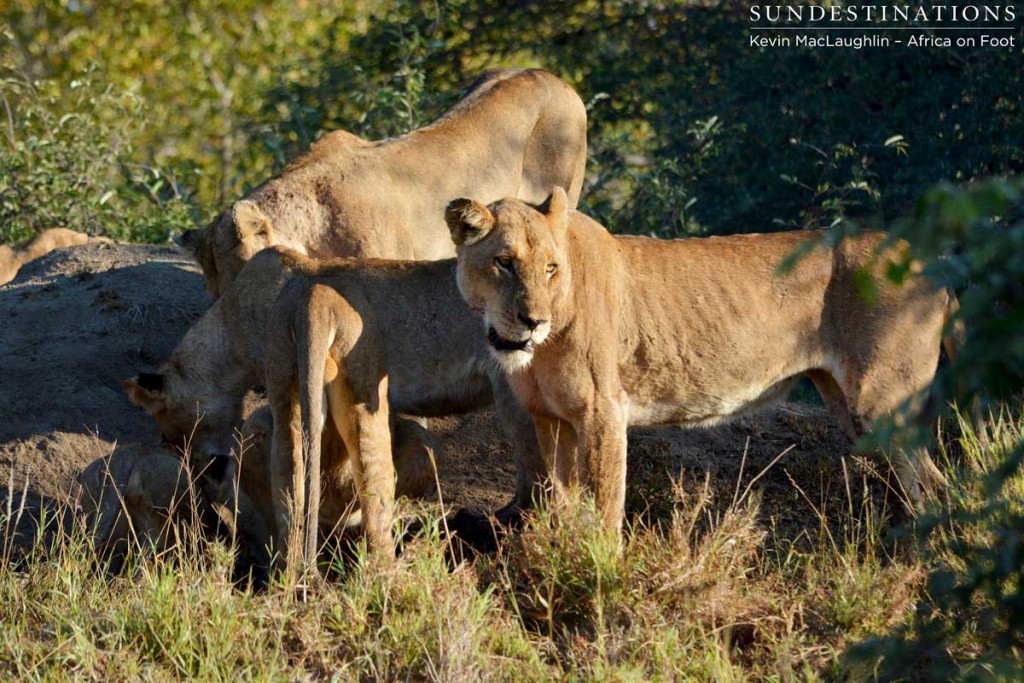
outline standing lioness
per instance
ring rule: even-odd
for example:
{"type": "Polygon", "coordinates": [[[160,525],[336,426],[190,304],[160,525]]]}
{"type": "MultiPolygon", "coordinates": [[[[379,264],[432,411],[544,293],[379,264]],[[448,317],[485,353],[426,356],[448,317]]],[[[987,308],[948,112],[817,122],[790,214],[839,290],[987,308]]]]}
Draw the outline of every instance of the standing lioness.
{"type": "Polygon", "coordinates": [[[495,403],[502,428],[513,444],[518,469],[516,498],[505,512],[529,505],[544,470],[530,417],[517,405],[500,368],[491,360],[487,345],[477,333],[477,318],[457,296],[454,259],[436,262],[365,261],[350,259],[315,262],[299,257],[290,266],[295,275],[281,290],[267,323],[266,378],[274,425],[272,477],[278,544],[293,569],[300,553],[308,566],[316,558],[316,521],[319,516],[320,482],[330,477],[329,469],[342,463],[321,463],[320,433],[327,422],[343,439],[358,495],[364,529],[371,549],[386,555],[394,554],[391,528],[394,493],[394,471],[388,427],[389,409],[427,417],[467,412],[495,403]]]}
{"type": "Polygon", "coordinates": [[[212,221],[205,229],[187,232],[181,240],[198,258],[211,296],[216,299],[237,276],[245,262],[266,246],[281,245],[318,259],[341,256],[437,260],[454,255],[441,215],[450,198],[469,194],[490,200],[512,195],[532,202],[542,201],[553,184],[566,186],[575,204],[582,186],[586,156],[586,108],[575,91],[555,75],[538,69],[497,69],[482,74],[458,103],[432,123],[403,135],[380,141],[368,141],[344,131],[329,132],[275,177],[265,182],[212,221]]]}
{"type": "MultiPolygon", "coordinates": [[[[613,236],[589,217],[569,210],[564,192],[557,188],[543,211],[509,198],[487,206],[465,198],[453,202],[445,214],[457,249],[459,291],[472,308],[482,312],[492,353],[506,370],[515,395],[534,418],[539,443],[557,488],[573,481],[590,485],[606,526],[620,530],[624,512],[627,426],[666,424],[708,425],[783,395],[795,377],[806,372],[850,436],[860,434],[877,419],[926,391],[934,375],[950,297],[916,278],[898,288],[884,285],[874,258],[883,236],[873,235],[847,240],[834,249],[811,251],[788,276],[775,275],[781,261],[815,233],[797,232],[665,241],[640,237],[613,236]],[[856,285],[859,271],[873,273],[879,285],[877,302],[867,303],[856,285]]],[[[897,477],[904,491],[914,500],[943,477],[923,450],[897,458],[897,477]]]]}

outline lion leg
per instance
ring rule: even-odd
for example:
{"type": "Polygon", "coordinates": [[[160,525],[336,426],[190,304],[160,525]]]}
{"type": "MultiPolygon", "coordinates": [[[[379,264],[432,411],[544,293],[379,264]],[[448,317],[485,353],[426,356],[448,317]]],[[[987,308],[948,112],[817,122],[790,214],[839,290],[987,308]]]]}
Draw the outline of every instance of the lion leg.
{"type": "Polygon", "coordinates": [[[301,524],[294,523],[301,518],[304,508],[305,478],[302,448],[302,426],[296,386],[291,375],[280,387],[280,381],[268,380],[268,391],[274,422],[271,452],[270,473],[274,534],[273,539],[274,565],[276,569],[290,571],[299,566],[298,560],[301,547],[301,524]]]}
{"type": "Polygon", "coordinates": [[[893,446],[894,468],[901,490],[905,492],[909,490],[909,500],[915,509],[920,509],[926,500],[933,499],[945,488],[948,483],[945,477],[935,464],[927,448],[921,447],[911,448],[905,447],[897,442],[893,446]]]}
{"type": "Polygon", "coordinates": [[[513,500],[495,513],[497,520],[504,525],[514,524],[525,510],[530,509],[541,492],[550,473],[554,473],[553,458],[549,464],[545,460],[533,419],[527,411],[521,407],[504,378],[500,377],[498,381],[493,382],[496,417],[504,434],[513,444],[513,454],[516,466],[516,490],[513,500]]]}
{"type": "Polygon", "coordinates": [[[395,495],[413,498],[421,496],[435,482],[436,476],[435,468],[440,469],[443,452],[439,441],[417,419],[405,416],[397,416],[394,421],[392,445],[394,465],[396,473],[395,495]]]}
{"type": "Polygon", "coordinates": [[[237,465],[238,487],[252,502],[256,507],[256,511],[267,525],[267,536],[264,544],[273,542],[275,518],[271,485],[271,468],[274,430],[273,414],[269,405],[256,410],[241,427],[241,436],[233,453],[237,465]]]}
{"type": "Polygon", "coordinates": [[[394,514],[395,472],[391,448],[391,434],[387,395],[387,378],[381,371],[382,359],[376,358],[371,365],[356,357],[360,351],[353,349],[346,361],[339,364],[338,376],[327,385],[327,393],[331,416],[346,445],[351,461],[364,529],[370,551],[385,556],[393,556],[394,550],[392,523],[394,514]],[[366,369],[371,369],[367,377],[359,377],[366,369]]]}
{"type": "Polygon", "coordinates": [[[553,507],[557,510],[571,504],[570,490],[581,483],[580,471],[577,460],[577,435],[570,423],[561,419],[540,415],[534,417],[536,437],[545,465],[545,470],[551,474],[548,479],[551,490],[553,507]]]}
{"type": "Polygon", "coordinates": [[[854,423],[851,413],[842,389],[831,374],[827,370],[817,369],[807,372],[808,378],[812,381],[830,413],[837,422],[844,434],[851,442],[857,440],[862,434],[854,423]]]}
{"type": "MultiPolygon", "coordinates": [[[[846,437],[852,444],[868,431],[864,420],[854,416],[847,402],[845,393],[831,373],[826,370],[816,369],[807,373],[808,378],[811,379],[829,411],[846,437]]],[[[897,502],[898,509],[902,511],[905,504],[906,496],[899,490],[901,485],[887,482],[887,501],[891,499],[897,502]]],[[[889,462],[884,465],[889,468],[889,462]]]]}
{"type": "MultiPolygon", "coordinates": [[[[242,487],[239,460],[235,459],[219,472],[206,472],[202,476],[203,489],[210,503],[214,505],[218,515],[229,531],[228,539],[235,549],[235,561],[232,578],[235,583],[247,582],[257,589],[265,587],[269,578],[271,533],[269,524],[257,505],[242,487]]],[[[270,443],[262,442],[257,444],[257,448],[269,450],[270,443]]]]}
{"type": "Polygon", "coordinates": [[[248,579],[255,588],[260,589],[268,583],[271,566],[271,551],[274,541],[274,517],[269,477],[273,443],[273,413],[267,406],[250,415],[241,428],[241,436],[234,454],[233,473],[223,481],[220,497],[232,505],[237,551],[234,580],[248,579]]]}
{"type": "Polygon", "coordinates": [[[587,464],[587,473],[595,498],[597,510],[606,529],[621,534],[624,517],[627,459],[627,431],[626,412],[622,403],[610,399],[602,401],[591,410],[577,430],[578,438],[578,451],[587,464]]]}
{"type": "MultiPolygon", "coordinates": [[[[907,362],[905,367],[891,370],[849,374],[844,382],[842,394],[848,407],[848,415],[856,437],[869,432],[879,420],[890,416],[900,421],[900,411],[909,406],[909,413],[916,414],[931,382],[935,365],[927,357],[918,363],[907,362]]],[[[926,447],[903,444],[898,437],[882,445],[880,453],[895,476],[895,481],[890,487],[890,494],[898,499],[906,513],[921,508],[926,500],[945,486],[946,479],[934,463],[926,447]]]]}

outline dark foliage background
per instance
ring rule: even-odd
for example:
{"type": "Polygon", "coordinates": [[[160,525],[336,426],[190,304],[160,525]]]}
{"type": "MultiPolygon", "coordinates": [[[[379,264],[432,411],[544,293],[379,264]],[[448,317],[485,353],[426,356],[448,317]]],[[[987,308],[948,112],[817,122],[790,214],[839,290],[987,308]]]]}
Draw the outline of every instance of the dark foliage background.
{"type": "Polygon", "coordinates": [[[56,223],[152,241],[207,218],[276,170],[325,131],[341,127],[374,139],[422,125],[445,109],[485,67],[542,65],[576,86],[590,108],[592,152],[585,207],[616,231],[671,235],[738,232],[829,225],[848,215],[878,226],[907,213],[916,197],[936,181],[968,182],[980,177],[1018,173],[1024,165],[1024,91],[1020,49],[775,49],[750,47],[747,3],[723,2],[449,0],[430,3],[308,0],[261,3],[196,0],[183,10],[149,0],[118,3],[16,0],[1,14],[5,165],[0,170],[0,240],[11,241],[56,223]],[[33,174],[73,176],[76,194],[35,181],[33,174]],[[166,213],[160,230],[155,214],[166,213]]]}

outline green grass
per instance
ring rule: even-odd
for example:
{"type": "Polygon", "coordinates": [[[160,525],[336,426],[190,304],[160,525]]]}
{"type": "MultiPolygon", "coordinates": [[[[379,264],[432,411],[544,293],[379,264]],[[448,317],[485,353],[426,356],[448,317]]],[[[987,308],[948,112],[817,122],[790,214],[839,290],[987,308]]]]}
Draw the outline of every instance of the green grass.
{"type": "MultiPolygon", "coordinates": [[[[961,544],[984,545],[996,533],[982,517],[945,516],[920,548],[905,540],[896,545],[876,496],[857,494],[871,482],[844,465],[844,488],[819,505],[817,492],[803,491],[817,512],[803,530],[786,529],[764,514],[758,490],[739,491],[728,501],[716,501],[709,481],[676,482],[672,512],[659,518],[635,517],[621,543],[597,529],[594,507],[585,500],[557,513],[541,510],[526,530],[505,540],[494,554],[455,564],[444,539],[443,524],[426,512],[424,529],[390,566],[357,551],[334,578],[305,586],[275,584],[258,595],[232,587],[230,551],[214,543],[201,553],[188,539],[159,555],[137,547],[120,576],[105,576],[81,528],[65,529],[56,545],[39,539],[25,561],[0,564],[0,676],[28,680],[88,680],[167,679],[519,681],[544,680],[862,680],[885,670],[889,650],[859,646],[915,637],[922,606],[938,602],[927,577],[945,569],[960,573],[970,569],[961,544]]],[[[942,458],[952,483],[939,512],[978,511],[990,497],[978,478],[1020,439],[1024,423],[1017,412],[994,419],[992,445],[983,446],[964,423],[962,438],[943,438],[942,458]]],[[[966,625],[941,644],[949,676],[997,672],[986,657],[1002,624],[993,597],[981,597],[954,615],[966,625]]],[[[1000,493],[1011,510],[1024,514],[1024,479],[1015,476],[1000,493]]],[[[903,675],[926,675],[930,659],[908,663],[903,675]]],[[[1000,651],[1001,666],[1021,667],[1020,652],[1000,651]]]]}

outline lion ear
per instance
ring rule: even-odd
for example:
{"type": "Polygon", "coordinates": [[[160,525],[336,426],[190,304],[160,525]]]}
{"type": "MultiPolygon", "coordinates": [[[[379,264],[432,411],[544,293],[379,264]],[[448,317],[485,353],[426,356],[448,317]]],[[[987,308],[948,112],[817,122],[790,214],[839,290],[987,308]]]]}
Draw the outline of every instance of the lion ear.
{"type": "Polygon", "coordinates": [[[140,469],[137,465],[132,471],[130,475],[124,491],[124,497],[126,501],[136,504],[143,502],[145,494],[145,487],[140,469]]]}
{"type": "Polygon", "coordinates": [[[559,186],[555,186],[547,200],[541,205],[540,210],[544,212],[549,224],[559,241],[563,240],[569,221],[569,204],[567,195],[564,189],[559,186]]]}
{"type": "Polygon", "coordinates": [[[232,220],[235,230],[235,236],[240,244],[252,247],[254,242],[258,244],[258,248],[252,248],[253,252],[272,244],[272,238],[273,232],[271,222],[268,216],[252,201],[243,199],[235,203],[232,208],[232,220]]]}
{"type": "Polygon", "coordinates": [[[175,237],[173,241],[176,245],[194,254],[196,253],[199,240],[198,230],[187,230],[180,235],[175,237]]]}
{"type": "Polygon", "coordinates": [[[495,219],[487,207],[473,200],[466,198],[458,198],[449,203],[445,212],[445,219],[450,230],[452,239],[456,246],[470,245],[484,238],[494,227],[495,219]]]}
{"type": "Polygon", "coordinates": [[[129,398],[134,404],[143,408],[152,415],[166,408],[167,398],[164,388],[164,376],[159,373],[142,373],[137,376],[124,381],[123,386],[129,398]]]}

